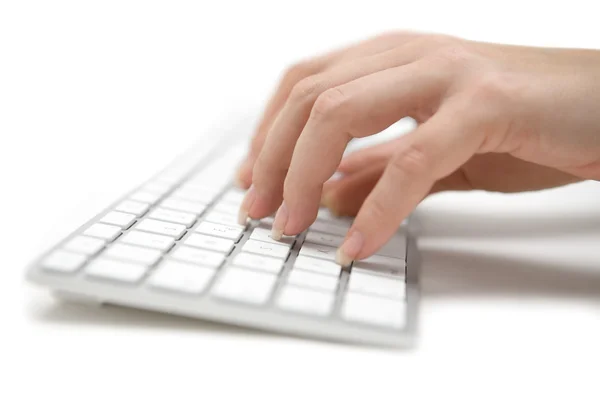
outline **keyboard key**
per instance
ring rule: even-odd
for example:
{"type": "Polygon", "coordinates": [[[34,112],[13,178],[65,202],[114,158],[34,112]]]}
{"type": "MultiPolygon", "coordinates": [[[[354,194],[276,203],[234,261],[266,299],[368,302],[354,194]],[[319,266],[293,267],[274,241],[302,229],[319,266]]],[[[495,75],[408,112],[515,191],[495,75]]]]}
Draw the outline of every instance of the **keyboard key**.
{"type": "Polygon", "coordinates": [[[304,243],[300,250],[299,255],[319,258],[324,259],[330,261],[335,261],[336,248],[334,247],[322,245],[311,243],[304,243]]]}
{"type": "Polygon", "coordinates": [[[90,237],[82,236],[77,236],[68,241],[63,247],[67,250],[77,253],[83,253],[81,254],[91,255],[95,254],[103,248],[105,244],[105,241],[100,239],[90,237]]]}
{"type": "Polygon", "coordinates": [[[159,207],[153,210],[148,214],[148,218],[170,222],[184,225],[187,227],[191,227],[197,218],[195,214],[171,210],[159,207]]]}
{"type": "Polygon", "coordinates": [[[77,254],[62,250],[56,250],[43,259],[41,263],[42,268],[48,270],[65,273],[74,272],[80,268],[85,262],[87,258],[84,254],[77,254]]]}
{"type": "Polygon", "coordinates": [[[101,222],[109,224],[116,225],[122,228],[127,228],[136,220],[136,215],[117,211],[111,211],[106,214],[100,221],[101,222]]]}
{"type": "Polygon", "coordinates": [[[375,274],[368,272],[363,272],[354,268],[353,268],[349,279],[348,290],[352,292],[360,292],[385,297],[389,297],[402,299],[405,298],[406,292],[406,288],[404,280],[375,274]]]}
{"type": "Polygon", "coordinates": [[[268,243],[254,240],[248,240],[243,247],[243,251],[257,254],[267,256],[284,259],[286,258],[289,252],[289,247],[285,245],[268,243]]]}
{"type": "Polygon", "coordinates": [[[325,274],[337,277],[341,274],[341,266],[333,262],[322,259],[304,256],[299,255],[296,259],[294,264],[294,268],[302,269],[303,270],[325,274]]]}
{"type": "Polygon", "coordinates": [[[140,190],[136,192],[129,196],[129,199],[141,202],[153,204],[155,203],[162,197],[161,194],[157,193],[150,192],[142,190],[140,190]]]}
{"type": "Polygon", "coordinates": [[[172,187],[172,185],[156,181],[152,181],[145,184],[142,188],[142,190],[148,192],[157,194],[162,196],[163,195],[167,193],[172,187]]]}
{"type": "Polygon", "coordinates": [[[177,238],[181,236],[185,232],[186,228],[185,225],[178,224],[150,219],[144,219],[134,227],[139,230],[151,232],[171,236],[177,238]]]}
{"type": "Polygon", "coordinates": [[[242,227],[238,223],[236,215],[223,213],[216,211],[211,211],[203,218],[207,221],[217,224],[236,227],[242,227]]]}
{"type": "Polygon", "coordinates": [[[228,253],[234,245],[234,240],[227,239],[211,236],[199,234],[194,233],[185,239],[185,244],[189,246],[197,247],[219,252],[224,253],[228,253]]]}
{"type": "Polygon", "coordinates": [[[180,246],[171,253],[172,258],[188,262],[199,265],[215,268],[221,265],[225,258],[224,254],[207,250],[199,249],[187,246],[180,246]]]}
{"type": "Polygon", "coordinates": [[[277,306],[282,309],[308,314],[320,316],[325,316],[330,314],[332,310],[334,302],[334,295],[330,293],[326,293],[290,286],[286,286],[283,290],[277,302],[277,306]]]}
{"type": "Polygon", "coordinates": [[[212,294],[217,297],[241,302],[257,304],[263,304],[268,300],[276,282],[277,276],[270,274],[232,267],[226,269],[212,290],[212,294]]]}
{"type": "Polygon", "coordinates": [[[387,257],[379,255],[373,255],[363,260],[355,261],[353,265],[353,271],[355,268],[377,272],[384,274],[402,277],[405,275],[405,260],[403,259],[387,257]]]}
{"type": "Polygon", "coordinates": [[[287,236],[282,238],[280,241],[274,240],[271,236],[271,230],[259,227],[256,227],[251,234],[250,239],[255,240],[262,241],[268,243],[276,244],[281,245],[285,245],[291,247],[296,238],[287,236]]]}
{"type": "Polygon", "coordinates": [[[205,188],[191,187],[189,188],[182,188],[177,190],[173,192],[172,197],[179,199],[196,202],[200,203],[207,204],[211,203],[215,197],[217,193],[212,190],[206,190],[205,188]]]}
{"type": "Polygon", "coordinates": [[[121,242],[157,249],[163,251],[163,252],[172,247],[175,241],[173,237],[138,231],[131,231],[126,233],[121,240],[121,242]]]}
{"type": "Polygon", "coordinates": [[[198,193],[202,193],[207,195],[208,199],[207,203],[211,202],[221,192],[221,188],[217,186],[213,185],[204,185],[191,181],[184,184],[177,190],[181,192],[198,193]]]}
{"type": "Polygon", "coordinates": [[[240,226],[236,227],[217,224],[209,222],[203,222],[198,225],[195,232],[209,235],[221,237],[232,240],[237,241],[241,235],[244,229],[240,226]]]}
{"type": "Polygon", "coordinates": [[[118,243],[108,248],[103,254],[103,256],[113,258],[149,265],[156,263],[161,256],[163,252],[153,249],[149,249],[118,243]]]}
{"type": "Polygon", "coordinates": [[[178,211],[186,212],[191,213],[198,215],[202,213],[206,208],[206,204],[198,202],[177,199],[175,198],[168,198],[161,202],[161,207],[178,211]]]}
{"type": "Polygon", "coordinates": [[[338,282],[338,278],[332,276],[310,272],[298,269],[293,269],[288,276],[288,284],[307,287],[312,289],[333,292],[337,288],[338,282]]]}
{"type": "Polygon", "coordinates": [[[275,258],[262,256],[245,252],[241,252],[233,260],[232,264],[236,266],[250,268],[258,270],[275,274],[279,274],[283,266],[284,260],[275,258]]]}
{"type": "Polygon", "coordinates": [[[405,325],[406,313],[406,306],[404,301],[368,296],[361,294],[347,292],[342,310],[342,318],[347,320],[397,329],[401,328],[405,325]]]}
{"type": "Polygon", "coordinates": [[[192,294],[198,294],[204,291],[210,281],[215,273],[214,269],[168,260],[161,263],[156,271],[149,280],[149,284],[153,287],[192,294]]]}
{"type": "Polygon", "coordinates": [[[241,204],[243,200],[245,195],[245,191],[238,189],[234,188],[229,190],[221,197],[220,201],[234,205],[239,207],[241,204]]]}
{"type": "Polygon", "coordinates": [[[377,252],[379,255],[388,257],[406,259],[406,254],[407,240],[405,236],[400,234],[397,234],[391,237],[388,242],[377,252]]]}
{"type": "Polygon", "coordinates": [[[213,209],[219,212],[220,212],[237,216],[239,212],[239,206],[233,205],[232,204],[220,201],[221,202],[219,202],[215,204],[213,209]]]}
{"type": "Polygon", "coordinates": [[[146,203],[130,200],[126,200],[117,205],[116,210],[121,211],[127,213],[135,214],[136,216],[140,216],[147,212],[150,206],[148,203],[146,203]]]}
{"type": "Polygon", "coordinates": [[[348,231],[348,227],[336,225],[335,224],[327,223],[326,221],[316,220],[309,228],[309,232],[320,232],[329,234],[339,236],[345,237],[348,231]]]}
{"type": "Polygon", "coordinates": [[[100,223],[96,223],[91,226],[82,233],[87,236],[90,236],[99,238],[104,239],[108,241],[114,240],[121,232],[121,228],[116,226],[100,223]]]}
{"type": "Polygon", "coordinates": [[[139,281],[146,273],[149,267],[143,264],[133,263],[125,261],[120,261],[101,257],[92,261],[85,270],[85,274],[91,277],[114,280],[126,283],[134,283],[139,281]]]}
{"type": "Polygon", "coordinates": [[[336,247],[340,247],[344,240],[344,236],[339,236],[313,231],[309,231],[306,236],[305,242],[318,244],[336,247]]]}

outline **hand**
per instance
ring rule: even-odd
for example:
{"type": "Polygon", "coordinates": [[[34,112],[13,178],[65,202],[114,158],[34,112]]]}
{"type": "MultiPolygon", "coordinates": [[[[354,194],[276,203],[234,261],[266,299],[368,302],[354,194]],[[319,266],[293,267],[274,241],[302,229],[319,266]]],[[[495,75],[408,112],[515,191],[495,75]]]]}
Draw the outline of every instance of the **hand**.
{"type": "MultiPolygon", "coordinates": [[[[555,169],[524,161],[504,153],[488,153],[475,155],[457,170],[435,182],[428,194],[432,194],[444,191],[480,190],[509,193],[547,189],[580,181],[581,179],[555,169]]],[[[394,154],[399,141],[394,141],[358,151],[344,158],[338,168],[341,178],[324,183],[321,204],[338,216],[355,216],[383,174],[394,154]]]]}
{"type": "Polygon", "coordinates": [[[600,179],[600,51],[530,48],[479,43],[444,36],[401,33],[383,36],[296,66],[286,74],[266,110],[253,142],[248,158],[239,169],[239,182],[244,188],[252,184],[241,206],[240,217],[263,218],[278,209],[274,225],[274,236],[297,234],[307,228],[315,218],[325,183],[339,166],[345,147],[350,139],[375,134],[405,116],[415,117],[420,126],[396,142],[379,179],[366,197],[337,256],[342,264],[371,255],[385,243],[415,206],[439,183],[479,161],[474,155],[496,153],[510,160],[519,159],[521,165],[537,164],[582,179],[600,179]]]}

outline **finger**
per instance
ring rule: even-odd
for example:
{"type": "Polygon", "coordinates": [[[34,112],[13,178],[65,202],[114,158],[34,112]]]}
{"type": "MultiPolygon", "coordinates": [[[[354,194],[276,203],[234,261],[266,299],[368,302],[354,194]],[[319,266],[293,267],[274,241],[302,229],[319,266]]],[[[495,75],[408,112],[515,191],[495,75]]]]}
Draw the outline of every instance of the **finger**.
{"type": "Polygon", "coordinates": [[[383,162],[347,176],[323,189],[322,205],[328,208],[334,215],[341,216],[355,216],[363,203],[376,184],[385,169],[386,163],[383,162]]]}
{"type": "MultiPolygon", "coordinates": [[[[307,228],[316,216],[323,184],[333,173],[339,164],[344,150],[350,138],[367,136],[379,132],[415,110],[415,106],[425,104],[434,108],[445,91],[449,81],[449,76],[445,69],[432,66],[426,59],[403,66],[388,69],[356,80],[335,88],[324,93],[315,104],[305,128],[297,143],[285,182],[284,198],[287,211],[284,232],[289,235],[297,234],[307,228]]],[[[276,218],[274,225],[279,228],[281,222],[276,218]]]]}
{"type": "Polygon", "coordinates": [[[366,57],[386,51],[421,35],[416,33],[400,32],[401,33],[385,34],[324,55],[309,61],[300,63],[288,69],[281,79],[275,92],[268,103],[251,142],[249,153],[238,169],[237,178],[237,185],[243,188],[248,188],[252,181],[252,170],[257,157],[261,150],[268,132],[296,84],[305,78],[324,71],[337,64],[351,60],[356,61],[357,58],[366,57]]]}
{"type": "Polygon", "coordinates": [[[415,131],[402,138],[402,144],[397,150],[379,181],[364,203],[337,254],[337,260],[340,264],[347,265],[353,260],[368,257],[385,244],[398,228],[402,222],[416,206],[430,191],[436,181],[451,174],[467,161],[478,151],[485,139],[483,131],[467,122],[468,108],[452,105],[444,105],[434,116],[415,131]]]}
{"type": "MultiPolygon", "coordinates": [[[[253,185],[257,195],[249,214],[253,218],[261,218],[272,213],[281,204],[284,181],[288,171],[297,141],[307,122],[312,112],[319,112],[317,105],[317,99],[329,90],[338,86],[372,75],[408,64],[422,56],[423,48],[410,43],[404,46],[363,59],[358,63],[343,64],[324,73],[303,81],[298,84],[275,121],[255,165],[253,172],[253,185]]],[[[323,159],[319,157],[318,164],[324,163],[323,159]]],[[[336,159],[336,167],[340,161],[336,159]]],[[[320,193],[312,193],[318,197],[320,193]]],[[[346,142],[340,144],[345,147],[346,142]]]]}

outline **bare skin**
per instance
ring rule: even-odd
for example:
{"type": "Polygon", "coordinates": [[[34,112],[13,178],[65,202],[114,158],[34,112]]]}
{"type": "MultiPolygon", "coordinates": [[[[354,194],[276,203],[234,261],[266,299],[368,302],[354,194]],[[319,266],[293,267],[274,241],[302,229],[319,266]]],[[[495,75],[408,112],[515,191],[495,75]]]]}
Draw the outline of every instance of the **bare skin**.
{"type": "Polygon", "coordinates": [[[293,235],[305,230],[315,219],[321,200],[337,214],[357,215],[338,253],[338,262],[343,264],[372,255],[391,237],[400,224],[425,196],[435,191],[478,189],[507,192],[538,190],[587,179],[600,179],[600,52],[589,50],[534,48],[472,42],[452,37],[412,33],[395,33],[384,35],[294,66],[284,76],[259,125],[246,160],[238,171],[238,184],[249,189],[240,209],[240,219],[266,217],[277,210],[272,236],[293,235]],[[342,160],[343,151],[350,139],[375,134],[408,115],[420,123],[416,130],[393,142],[360,151],[342,160]],[[326,182],[337,169],[344,173],[344,178],[334,182],[326,182]]]}

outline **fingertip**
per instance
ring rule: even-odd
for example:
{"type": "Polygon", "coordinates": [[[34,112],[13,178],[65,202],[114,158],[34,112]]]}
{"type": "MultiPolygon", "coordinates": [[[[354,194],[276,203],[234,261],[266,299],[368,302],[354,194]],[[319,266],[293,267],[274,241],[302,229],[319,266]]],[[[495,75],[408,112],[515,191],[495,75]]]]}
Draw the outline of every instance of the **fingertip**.
{"type": "Polygon", "coordinates": [[[247,159],[239,166],[236,174],[234,178],[234,183],[238,188],[246,190],[249,189],[252,183],[252,169],[250,165],[250,161],[251,160],[247,159]]]}

